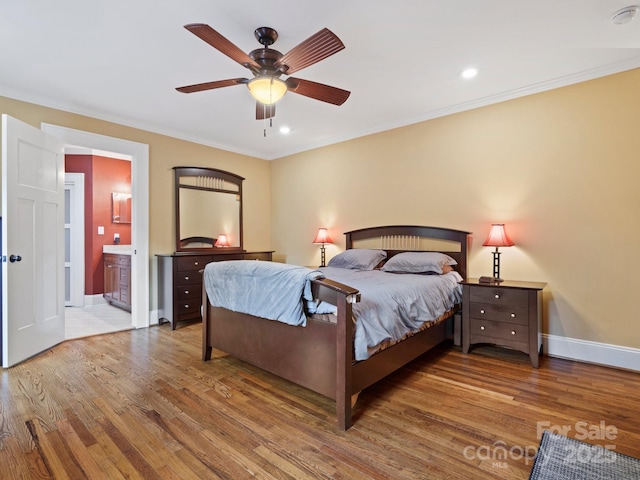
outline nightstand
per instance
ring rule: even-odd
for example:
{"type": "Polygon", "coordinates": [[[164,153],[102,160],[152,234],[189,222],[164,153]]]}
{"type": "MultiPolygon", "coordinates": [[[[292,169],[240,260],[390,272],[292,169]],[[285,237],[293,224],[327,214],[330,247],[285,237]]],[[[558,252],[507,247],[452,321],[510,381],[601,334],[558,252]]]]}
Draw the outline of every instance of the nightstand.
{"type": "Polygon", "coordinates": [[[464,354],[468,353],[471,345],[485,343],[508,347],[529,354],[533,367],[538,368],[541,338],[542,292],[547,283],[512,281],[482,283],[475,279],[466,279],[463,283],[463,304],[462,349],[464,354]]]}

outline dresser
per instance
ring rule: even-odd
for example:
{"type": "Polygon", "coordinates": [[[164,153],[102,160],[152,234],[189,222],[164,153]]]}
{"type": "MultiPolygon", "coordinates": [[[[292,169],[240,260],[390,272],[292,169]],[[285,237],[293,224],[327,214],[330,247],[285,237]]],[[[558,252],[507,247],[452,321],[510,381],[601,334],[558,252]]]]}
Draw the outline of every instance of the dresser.
{"type": "Polygon", "coordinates": [[[158,259],[158,295],[159,323],[170,322],[172,329],[176,329],[176,324],[181,321],[201,319],[202,295],[202,271],[207,263],[228,260],[251,260],[272,261],[272,251],[252,252],[233,251],[226,253],[222,252],[210,254],[204,253],[180,252],[168,255],[156,255],[158,259]]]}
{"type": "Polygon", "coordinates": [[[482,343],[508,347],[528,354],[533,366],[538,369],[541,337],[542,292],[547,283],[533,282],[510,281],[483,283],[476,279],[468,279],[463,282],[462,339],[462,353],[468,353],[472,345],[482,343]]]}

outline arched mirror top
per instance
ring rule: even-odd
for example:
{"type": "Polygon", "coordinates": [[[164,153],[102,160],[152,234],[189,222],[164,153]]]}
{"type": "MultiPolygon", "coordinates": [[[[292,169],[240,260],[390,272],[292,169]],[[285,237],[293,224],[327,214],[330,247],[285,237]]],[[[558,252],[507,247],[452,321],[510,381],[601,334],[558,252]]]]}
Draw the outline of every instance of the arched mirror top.
{"type": "Polygon", "coordinates": [[[226,171],[204,167],[182,167],[174,167],[175,177],[176,227],[176,252],[221,251],[243,251],[242,205],[242,183],[244,178],[226,171]]]}

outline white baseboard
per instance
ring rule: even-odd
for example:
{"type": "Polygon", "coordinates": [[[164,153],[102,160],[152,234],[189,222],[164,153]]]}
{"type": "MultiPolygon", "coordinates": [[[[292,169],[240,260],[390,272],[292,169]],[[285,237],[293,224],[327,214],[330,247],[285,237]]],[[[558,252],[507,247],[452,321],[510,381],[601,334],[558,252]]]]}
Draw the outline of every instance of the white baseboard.
{"type": "Polygon", "coordinates": [[[85,307],[89,307],[97,305],[105,304],[107,303],[102,294],[96,294],[92,295],[85,295],[84,298],[84,305],[85,307]]]}
{"type": "Polygon", "coordinates": [[[640,349],[620,346],[570,338],[552,335],[542,334],[543,348],[543,352],[549,356],[565,358],[573,360],[632,370],[640,371],[640,349]]]}
{"type": "Polygon", "coordinates": [[[149,324],[152,325],[158,325],[159,323],[159,310],[157,309],[152,309],[154,310],[150,310],[150,320],[149,324]]]}

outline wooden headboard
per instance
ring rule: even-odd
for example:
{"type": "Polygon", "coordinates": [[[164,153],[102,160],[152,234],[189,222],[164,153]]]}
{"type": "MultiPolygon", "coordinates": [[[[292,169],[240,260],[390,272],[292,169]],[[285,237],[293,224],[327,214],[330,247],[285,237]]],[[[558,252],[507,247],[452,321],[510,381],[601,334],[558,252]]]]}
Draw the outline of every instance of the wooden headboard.
{"type": "Polygon", "coordinates": [[[356,248],[376,248],[386,250],[388,258],[400,252],[411,251],[436,251],[448,254],[458,262],[456,269],[464,279],[467,275],[468,236],[470,232],[437,227],[397,225],[398,226],[383,226],[366,228],[345,232],[347,249],[356,248]]]}

